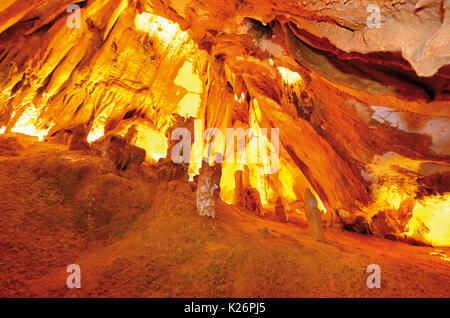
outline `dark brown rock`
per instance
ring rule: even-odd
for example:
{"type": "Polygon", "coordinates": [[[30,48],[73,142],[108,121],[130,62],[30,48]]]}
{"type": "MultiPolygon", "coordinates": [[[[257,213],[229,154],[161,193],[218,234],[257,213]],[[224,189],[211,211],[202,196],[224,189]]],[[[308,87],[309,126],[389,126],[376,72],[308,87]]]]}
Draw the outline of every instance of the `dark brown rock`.
{"type": "Polygon", "coordinates": [[[159,160],[158,167],[158,177],[163,180],[167,181],[176,180],[183,180],[187,181],[189,177],[188,174],[188,165],[181,163],[182,164],[177,164],[166,158],[159,160]]]}
{"type": "Polygon", "coordinates": [[[394,227],[391,223],[386,216],[386,214],[384,211],[380,211],[379,213],[372,218],[371,227],[371,231],[374,235],[382,237],[386,237],[391,234],[396,232],[394,227]]]}
{"type": "Polygon", "coordinates": [[[425,177],[420,178],[419,181],[421,181],[424,188],[425,187],[428,191],[427,195],[428,194],[443,194],[447,192],[450,192],[450,172],[444,172],[440,173],[435,173],[425,177]]]}
{"type": "Polygon", "coordinates": [[[275,214],[280,221],[287,222],[288,220],[288,215],[284,207],[281,196],[280,198],[279,196],[276,201],[275,208],[275,214]]]}
{"type": "Polygon", "coordinates": [[[310,230],[312,236],[315,241],[325,242],[325,238],[323,232],[323,227],[321,219],[322,212],[318,208],[317,202],[314,196],[311,191],[307,187],[305,194],[305,203],[306,215],[310,230]]]}
{"type": "Polygon", "coordinates": [[[259,192],[255,189],[250,187],[248,187],[244,189],[244,208],[250,211],[259,215],[264,215],[264,212],[259,192]]]}
{"type": "Polygon", "coordinates": [[[363,215],[357,214],[352,214],[349,212],[343,209],[338,209],[337,208],[336,213],[342,225],[346,230],[353,231],[359,233],[363,233],[367,234],[371,233],[369,224],[367,220],[363,215]]]}
{"type": "Polygon", "coordinates": [[[146,152],[144,149],[128,144],[124,138],[118,135],[107,135],[92,144],[92,148],[95,155],[105,158],[108,158],[113,161],[119,174],[132,176],[138,173],[142,164],[145,160],[146,152]]]}
{"type": "Polygon", "coordinates": [[[86,124],[79,124],[72,129],[72,134],[73,136],[70,143],[69,150],[90,150],[90,146],[88,142],[87,143],[87,138],[88,130],[86,124]]]}

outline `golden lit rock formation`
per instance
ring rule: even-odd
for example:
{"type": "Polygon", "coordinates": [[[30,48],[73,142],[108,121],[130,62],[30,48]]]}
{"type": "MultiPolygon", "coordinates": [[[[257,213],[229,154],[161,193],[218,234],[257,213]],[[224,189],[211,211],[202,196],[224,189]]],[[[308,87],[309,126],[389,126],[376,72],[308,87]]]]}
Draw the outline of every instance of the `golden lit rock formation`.
{"type": "MultiPolygon", "coordinates": [[[[450,245],[450,8],[449,1],[287,1],[249,0],[215,1],[105,0],[76,2],[71,0],[11,1],[0,4],[0,126],[3,134],[19,133],[35,136],[42,142],[69,144],[75,128],[81,124],[88,128],[87,142],[92,143],[107,134],[125,136],[132,126],[137,132],[130,142],[146,151],[146,162],[155,163],[166,156],[170,141],[166,136],[175,115],[195,118],[201,133],[211,127],[225,132],[227,128],[279,129],[279,170],[268,175],[260,164],[223,164],[220,196],[225,203],[235,204],[235,173],[240,170],[243,185],[258,192],[262,206],[268,213],[256,211],[258,215],[275,215],[276,206],[283,207],[288,220],[305,220],[305,190],[311,191],[328,226],[344,223],[347,228],[368,230],[374,234],[423,244],[450,245]],[[367,6],[376,4],[380,10],[379,26],[368,28],[371,13],[367,6]],[[72,27],[78,17],[66,9],[74,3],[81,7],[79,27],[72,27]],[[356,219],[366,226],[353,226],[356,219]]],[[[198,174],[202,163],[192,162],[188,172],[191,178],[198,174]]],[[[274,133],[267,135],[264,141],[273,150],[274,133]]],[[[226,150],[223,142],[214,149],[223,155],[226,150]]],[[[246,150],[251,153],[255,142],[250,140],[246,150]]],[[[202,152],[193,146],[192,158],[202,152]]]]}
{"type": "Polygon", "coordinates": [[[226,0],[1,0],[0,11],[0,203],[0,296],[45,296],[244,297],[449,296],[450,196],[450,2],[446,0],[333,0],[226,0]],[[64,274],[68,262],[79,263],[87,277],[81,290],[66,290],[64,274]],[[370,263],[383,265],[383,290],[365,290],[363,273],[370,263]],[[214,158],[225,162],[212,164],[214,158]]]}

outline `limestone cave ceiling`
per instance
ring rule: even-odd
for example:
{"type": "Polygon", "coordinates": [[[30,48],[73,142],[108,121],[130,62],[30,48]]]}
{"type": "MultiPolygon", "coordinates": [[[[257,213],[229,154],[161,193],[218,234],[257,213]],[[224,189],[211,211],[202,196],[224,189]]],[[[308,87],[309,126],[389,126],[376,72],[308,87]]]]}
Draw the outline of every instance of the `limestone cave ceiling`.
{"type": "MultiPolygon", "coordinates": [[[[3,0],[0,6],[0,123],[2,133],[23,133],[36,136],[42,141],[67,143],[73,127],[85,122],[89,129],[88,141],[92,142],[108,133],[125,134],[129,126],[136,125],[139,132],[136,144],[147,151],[147,160],[153,163],[167,155],[167,133],[173,114],[202,120],[203,128],[252,127],[279,128],[280,164],[278,174],[264,175],[259,165],[249,165],[245,174],[249,185],[258,190],[264,207],[273,207],[279,197],[292,217],[302,215],[306,188],[312,189],[329,224],[343,222],[362,214],[376,234],[407,235],[420,242],[450,245],[450,0],[361,0],[307,1],[233,0],[227,1],[173,0],[169,1],[153,0],[3,0]],[[380,10],[380,24],[374,28],[368,28],[369,5],[376,5],[380,10]],[[73,13],[67,10],[73,3],[81,7],[79,28],[70,25],[77,22],[73,13]]],[[[234,172],[243,168],[236,165],[224,165],[221,183],[221,197],[226,202],[233,203],[234,172]]],[[[198,173],[198,167],[190,167],[191,175],[198,173]]]]}

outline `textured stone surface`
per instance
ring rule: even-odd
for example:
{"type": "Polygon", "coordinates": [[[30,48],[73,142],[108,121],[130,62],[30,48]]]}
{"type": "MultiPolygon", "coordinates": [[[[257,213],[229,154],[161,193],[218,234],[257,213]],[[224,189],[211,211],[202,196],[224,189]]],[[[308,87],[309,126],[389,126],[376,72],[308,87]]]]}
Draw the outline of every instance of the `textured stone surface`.
{"type": "Polygon", "coordinates": [[[25,149],[23,145],[21,144],[20,139],[16,137],[0,136],[0,156],[17,156],[19,155],[21,151],[25,149]]]}
{"type": "MultiPolygon", "coordinates": [[[[0,126],[9,131],[27,132],[54,142],[69,143],[72,127],[85,123],[89,129],[88,141],[92,141],[133,122],[143,124],[164,137],[176,112],[180,122],[192,131],[192,116],[202,120],[202,128],[263,127],[280,129],[280,172],[273,175],[262,175],[256,166],[249,167],[249,177],[243,175],[244,183],[259,191],[263,206],[274,207],[280,195],[286,203],[286,212],[290,203],[305,200],[305,189],[310,188],[319,199],[318,205],[327,224],[340,222],[335,210],[341,208],[356,216],[362,214],[369,220],[380,211],[391,210],[389,218],[403,219],[401,204],[386,203],[383,195],[395,187],[405,201],[424,199],[432,195],[445,195],[450,191],[445,177],[450,170],[449,9],[448,1],[437,0],[423,1],[286,1],[212,1],[108,0],[82,2],[81,29],[70,29],[67,25],[67,7],[72,1],[10,1],[0,5],[0,126]],[[370,4],[380,6],[381,28],[369,29],[367,20],[370,15],[367,9],[370,4]],[[287,80],[286,69],[298,74],[297,81],[287,80]],[[409,191],[402,191],[406,182],[409,191]]],[[[239,166],[224,167],[221,196],[227,203],[234,200],[233,177],[239,166]]],[[[182,174],[168,164],[162,173],[169,178],[197,174],[199,167],[183,167],[182,174]]],[[[146,149],[149,154],[162,145],[148,144],[146,149]]],[[[396,230],[404,230],[404,220],[396,230]]]]}
{"type": "Polygon", "coordinates": [[[341,222],[345,229],[359,233],[369,234],[371,231],[369,224],[364,215],[358,214],[352,214],[342,209],[338,209],[336,212],[341,222]]]}
{"type": "Polygon", "coordinates": [[[80,124],[73,128],[72,132],[73,136],[70,142],[69,149],[70,150],[90,150],[90,146],[86,139],[88,133],[87,128],[85,124],[80,124]]]}
{"type": "Polygon", "coordinates": [[[92,144],[92,150],[95,155],[112,160],[119,174],[123,175],[134,176],[140,171],[141,164],[145,161],[145,150],[141,148],[128,144],[126,140],[122,137],[117,135],[107,135],[92,144]]]}
{"type": "Polygon", "coordinates": [[[243,176],[243,170],[239,170],[235,172],[234,177],[235,190],[234,191],[235,195],[234,204],[240,207],[244,207],[244,195],[243,176]]]}
{"type": "Polygon", "coordinates": [[[197,190],[196,194],[197,208],[198,213],[202,216],[206,216],[214,218],[216,217],[216,203],[218,199],[220,192],[220,181],[221,171],[220,166],[211,166],[203,161],[202,167],[199,174],[197,190]]]}
{"type": "Polygon", "coordinates": [[[283,222],[287,222],[289,219],[287,212],[284,207],[281,196],[276,201],[275,210],[275,214],[279,220],[283,222]]]}
{"type": "Polygon", "coordinates": [[[306,200],[305,204],[306,214],[306,218],[307,218],[311,235],[314,240],[322,242],[325,242],[325,239],[323,231],[323,226],[321,218],[321,213],[317,206],[317,202],[315,198],[309,189],[307,189],[305,194],[306,200]]]}

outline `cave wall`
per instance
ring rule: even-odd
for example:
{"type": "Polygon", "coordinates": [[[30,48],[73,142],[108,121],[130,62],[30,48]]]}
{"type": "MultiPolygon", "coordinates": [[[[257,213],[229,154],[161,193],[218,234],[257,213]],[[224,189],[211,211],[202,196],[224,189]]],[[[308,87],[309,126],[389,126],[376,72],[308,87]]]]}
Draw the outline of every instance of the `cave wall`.
{"type": "MultiPolygon", "coordinates": [[[[147,136],[164,136],[173,112],[202,119],[203,128],[254,127],[280,128],[280,171],[274,175],[262,175],[256,166],[249,166],[249,183],[258,190],[266,206],[273,205],[280,195],[290,215],[302,214],[305,188],[311,188],[322,204],[326,220],[331,223],[339,221],[336,211],[342,209],[352,214],[362,213],[371,217],[388,205],[390,210],[398,210],[401,204],[385,194],[395,188],[400,201],[446,195],[449,190],[448,176],[450,172],[450,72],[449,5],[448,1],[247,1],[186,1],[106,0],[77,2],[81,7],[81,28],[69,28],[67,7],[76,1],[11,1],[3,2],[0,8],[0,124],[7,131],[21,130],[51,140],[77,123],[88,123],[91,141],[107,132],[124,131],[129,122],[141,122],[147,136]],[[368,28],[368,4],[377,4],[381,10],[381,26],[374,29],[368,28]],[[285,72],[298,75],[291,81],[285,72]],[[179,79],[186,65],[188,75],[179,79]]],[[[224,166],[222,186],[225,200],[233,197],[234,173],[239,166],[224,166]]],[[[152,146],[149,137],[139,144],[151,152],[152,146]]],[[[158,159],[164,148],[152,157],[158,159]]]]}

